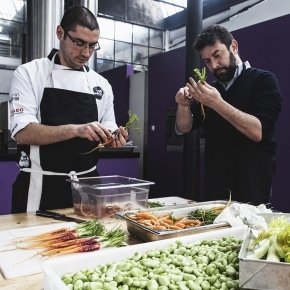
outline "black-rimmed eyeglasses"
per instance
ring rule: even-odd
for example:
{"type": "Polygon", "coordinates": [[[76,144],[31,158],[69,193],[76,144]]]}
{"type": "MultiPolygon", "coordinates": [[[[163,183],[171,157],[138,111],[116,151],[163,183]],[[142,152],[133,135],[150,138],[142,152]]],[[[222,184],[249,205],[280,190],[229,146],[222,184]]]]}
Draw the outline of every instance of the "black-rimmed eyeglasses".
{"type": "Polygon", "coordinates": [[[73,38],[68,32],[67,35],[73,43],[76,46],[80,49],[86,49],[88,47],[90,51],[96,51],[100,49],[100,46],[98,42],[90,44],[90,43],[85,42],[80,39],[76,38],[73,38]]]}

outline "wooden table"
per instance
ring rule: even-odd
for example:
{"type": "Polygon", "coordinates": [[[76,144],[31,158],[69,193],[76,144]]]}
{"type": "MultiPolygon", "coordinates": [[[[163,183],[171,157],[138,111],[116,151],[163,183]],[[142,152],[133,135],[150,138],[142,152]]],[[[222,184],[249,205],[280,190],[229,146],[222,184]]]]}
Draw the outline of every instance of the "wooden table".
{"type": "MultiPolygon", "coordinates": [[[[35,213],[25,213],[21,214],[0,215],[0,231],[28,227],[43,225],[46,225],[54,223],[63,223],[63,221],[59,221],[51,218],[40,217],[35,215],[35,213]]],[[[9,279],[5,279],[0,271],[0,290],[38,290],[43,289],[44,283],[44,274],[36,274],[18,278],[9,279]]],[[[126,230],[126,226],[124,221],[113,219],[104,220],[104,224],[116,223],[120,223],[122,228],[126,230]]],[[[63,213],[67,215],[67,216],[76,217],[73,212],[73,209],[64,209],[62,210],[53,210],[56,212],[63,213]]],[[[135,244],[141,242],[131,236],[129,236],[128,244],[135,244]]]]}

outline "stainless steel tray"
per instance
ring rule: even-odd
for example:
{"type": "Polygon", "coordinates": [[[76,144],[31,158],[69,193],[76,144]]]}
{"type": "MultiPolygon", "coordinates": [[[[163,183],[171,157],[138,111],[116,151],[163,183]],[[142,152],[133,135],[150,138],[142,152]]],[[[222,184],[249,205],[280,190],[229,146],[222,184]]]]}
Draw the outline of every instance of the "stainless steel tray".
{"type": "MultiPolygon", "coordinates": [[[[162,205],[160,206],[155,206],[158,207],[167,207],[178,206],[183,205],[184,206],[196,203],[196,201],[195,201],[177,196],[167,196],[169,197],[153,198],[148,200],[148,202],[158,202],[162,205]]],[[[151,208],[155,208],[153,207],[151,207],[151,208]]],[[[150,205],[149,207],[150,209],[150,205]]]]}
{"type": "MultiPolygon", "coordinates": [[[[239,255],[239,283],[241,289],[264,290],[284,290],[289,289],[290,281],[290,264],[282,262],[273,262],[264,260],[260,260],[252,259],[247,258],[248,254],[248,246],[252,237],[252,233],[250,229],[248,229],[245,240],[243,242],[239,255]]],[[[269,214],[261,214],[265,219],[268,224],[273,218],[277,218],[283,216],[287,218],[290,222],[290,214],[276,213],[269,214]]]]}
{"type": "MultiPolygon", "coordinates": [[[[127,211],[121,212],[116,214],[117,216],[126,220],[127,228],[128,232],[137,238],[141,240],[146,242],[150,241],[154,241],[194,234],[209,231],[227,227],[231,226],[227,223],[221,223],[195,227],[177,230],[173,230],[159,231],[151,229],[138,223],[129,217],[128,215],[133,214],[141,210],[135,210],[133,211],[127,211]]],[[[211,201],[207,202],[197,202],[193,204],[189,205],[183,205],[171,207],[163,208],[154,208],[143,210],[141,211],[152,212],[157,214],[164,215],[170,213],[176,218],[185,216],[195,210],[200,208],[209,209],[215,207],[226,205],[228,201],[211,201]]]]}

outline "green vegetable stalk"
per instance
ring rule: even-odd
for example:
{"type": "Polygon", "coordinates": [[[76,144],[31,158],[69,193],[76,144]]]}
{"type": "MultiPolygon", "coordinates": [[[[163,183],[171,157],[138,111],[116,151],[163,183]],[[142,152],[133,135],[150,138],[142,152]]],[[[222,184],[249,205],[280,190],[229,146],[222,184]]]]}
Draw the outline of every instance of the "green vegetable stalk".
{"type": "Polygon", "coordinates": [[[91,221],[86,221],[77,225],[76,227],[76,231],[80,237],[85,237],[100,236],[104,234],[105,233],[105,229],[104,225],[95,220],[89,220],[91,221]]]}
{"type": "MultiPolygon", "coordinates": [[[[202,84],[204,84],[206,79],[206,68],[204,67],[201,69],[195,68],[193,71],[198,81],[201,81],[202,84]]],[[[203,104],[201,104],[201,107],[203,119],[204,122],[205,116],[205,112],[203,104]]]]}
{"type": "Polygon", "coordinates": [[[249,247],[251,251],[254,247],[254,253],[258,252],[257,258],[261,258],[261,252],[264,252],[263,258],[267,254],[266,260],[276,261],[278,257],[288,263],[290,263],[290,224],[286,218],[281,217],[272,220],[269,224],[267,229],[259,232],[257,238],[253,241],[249,247]],[[268,249],[264,251],[260,250],[260,248],[257,249],[257,245],[261,245],[261,241],[262,242],[267,245],[268,245],[268,249]]]}
{"type": "Polygon", "coordinates": [[[205,83],[206,77],[206,68],[204,67],[201,69],[196,68],[195,67],[194,72],[198,80],[200,80],[202,83],[203,84],[205,83]]]}
{"type": "Polygon", "coordinates": [[[197,219],[201,221],[204,225],[212,224],[215,219],[215,218],[220,214],[215,212],[211,209],[207,209],[201,208],[189,213],[187,217],[190,219],[197,219]]]}
{"type": "Polygon", "coordinates": [[[165,205],[165,203],[162,203],[158,201],[148,201],[147,203],[149,208],[164,207],[165,205]]]}

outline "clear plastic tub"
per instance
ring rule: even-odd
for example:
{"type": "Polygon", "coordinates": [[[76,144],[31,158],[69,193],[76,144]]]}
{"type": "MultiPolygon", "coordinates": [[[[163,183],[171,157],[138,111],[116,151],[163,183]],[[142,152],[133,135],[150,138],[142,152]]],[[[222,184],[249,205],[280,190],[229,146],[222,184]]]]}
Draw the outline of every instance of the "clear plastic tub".
{"type": "Polygon", "coordinates": [[[78,215],[93,218],[107,218],[114,217],[115,213],[127,210],[132,210],[146,208],[149,194],[150,186],[155,183],[125,176],[113,175],[115,176],[101,176],[97,177],[72,179],[68,181],[71,182],[74,212],[78,215]]]}

